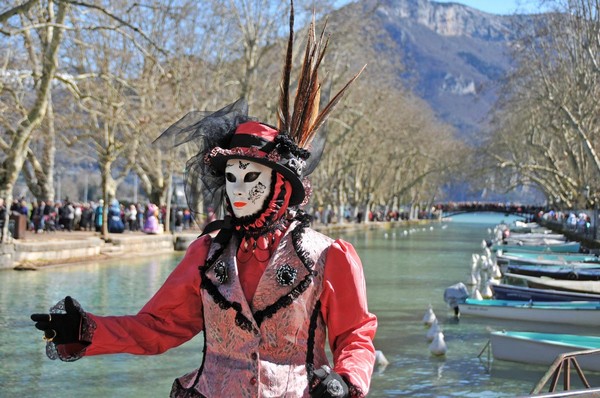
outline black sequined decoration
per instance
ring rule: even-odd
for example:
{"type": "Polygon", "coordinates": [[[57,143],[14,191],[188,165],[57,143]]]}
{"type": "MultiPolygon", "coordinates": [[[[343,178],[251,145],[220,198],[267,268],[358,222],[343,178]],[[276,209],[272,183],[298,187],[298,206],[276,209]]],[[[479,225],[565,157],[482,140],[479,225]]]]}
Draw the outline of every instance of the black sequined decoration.
{"type": "Polygon", "coordinates": [[[242,307],[240,303],[236,302],[230,302],[220,293],[218,289],[206,275],[208,271],[215,263],[218,257],[219,257],[224,253],[225,246],[221,246],[218,250],[216,250],[212,257],[207,260],[204,266],[198,267],[201,275],[201,288],[205,290],[213,299],[221,309],[226,310],[232,308],[236,313],[235,321],[237,326],[244,330],[251,332],[258,333],[258,331],[253,327],[252,322],[241,313],[242,307]]]}
{"type": "Polygon", "coordinates": [[[216,263],[214,267],[215,275],[216,279],[222,284],[226,283],[228,279],[227,267],[226,266],[225,262],[221,260],[216,263]]]}
{"type": "Polygon", "coordinates": [[[256,323],[260,326],[265,318],[270,318],[278,311],[292,304],[294,300],[298,298],[311,285],[315,272],[313,269],[314,265],[307,252],[303,250],[301,244],[302,236],[305,230],[309,225],[310,218],[301,213],[295,218],[300,222],[291,233],[293,246],[296,253],[305,267],[308,271],[308,273],[301,282],[296,285],[289,293],[281,297],[274,303],[261,310],[254,312],[254,316],[256,323]]]}
{"type": "Polygon", "coordinates": [[[278,268],[276,272],[276,278],[279,284],[283,286],[291,286],[295,282],[297,275],[297,270],[292,267],[286,263],[278,268]]]}

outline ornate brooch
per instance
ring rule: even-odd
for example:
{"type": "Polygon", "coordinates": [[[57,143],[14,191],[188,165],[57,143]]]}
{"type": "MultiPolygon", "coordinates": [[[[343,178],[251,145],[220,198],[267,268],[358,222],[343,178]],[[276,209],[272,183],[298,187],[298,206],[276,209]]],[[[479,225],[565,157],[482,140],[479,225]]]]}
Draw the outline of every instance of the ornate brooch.
{"type": "Polygon", "coordinates": [[[297,270],[286,263],[278,268],[276,274],[276,278],[279,284],[283,286],[290,286],[295,282],[297,274],[297,270]]]}
{"type": "Polygon", "coordinates": [[[220,260],[215,264],[214,269],[215,275],[217,280],[222,284],[224,284],[228,279],[227,267],[224,261],[220,260]]]}

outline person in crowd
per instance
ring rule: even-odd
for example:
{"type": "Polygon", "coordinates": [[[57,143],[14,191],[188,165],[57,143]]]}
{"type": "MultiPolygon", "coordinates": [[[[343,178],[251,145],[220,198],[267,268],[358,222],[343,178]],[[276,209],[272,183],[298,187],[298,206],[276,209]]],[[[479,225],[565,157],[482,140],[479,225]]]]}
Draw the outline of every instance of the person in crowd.
{"type": "MultiPolygon", "coordinates": [[[[245,396],[328,397],[364,397],[368,392],[375,359],[373,340],[377,325],[377,318],[368,311],[365,281],[360,260],[352,245],[342,240],[334,240],[309,228],[310,218],[298,207],[308,200],[310,189],[303,182],[319,163],[325,136],[315,137],[321,124],[335,104],[330,103],[319,112],[317,99],[320,83],[315,79],[306,84],[308,76],[316,76],[317,59],[322,58],[323,42],[310,42],[292,114],[286,99],[280,102],[278,129],[249,117],[246,101],[241,99],[212,114],[189,113],[160,136],[161,143],[174,139],[177,145],[192,141],[202,143],[199,153],[187,162],[186,184],[202,184],[203,190],[186,189],[189,208],[198,209],[198,202],[225,211],[227,216],[208,225],[200,238],[190,245],[184,258],[150,301],[135,315],[104,317],[84,311],[74,299],[68,296],[47,313],[30,316],[47,340],[47,355],[70,361],[86,356],[115,353],[156,354],[181,344],[204,331],[205,349],[200,367],[174,381],[171,397],[245,396]],[[325,347],[328,339],[334,363],[329,362],[325,347]],[[304,99],[316,107],[303,108],[304,99]]],[[[284,78],[282,98],[288,98],[289,82],[284,78]]],[[[284,77],[291,71],[291,57],[286,57],[284,77]]],[[[294,27],[290,22],[290,54],[294,27]]]]}
{"type": "Polygon", "coordinates": [[[89,202],[84,204],[83,203],[83,207],[81,211],[81,219],[80,226],[81,230],[86,231],[92,231],[93,229],[94,215],[94,209],[93,209],[91,204],[89,202]]]}
{"type": "Polygon", "coordinates": [[[137,230],[137,212],[136,205],[132,203],[126,208],[125,213],[125,217],[129,231],[133,232],[137,230]]]}
{"type": "Polygon", "coordinates": [[[174,219],[175,232],[182,232],[183,228],[183,215],[184,217],[183,210],[178,207],[174,209],[175,216],[174,219]]]}
{"type": "Polygon", "coordinates": [[[36,233],[40,233],[44,231],[45,227],[45,219],[46,205],[45,201],[40,201],[38,206],[33,210],[32,217],[34,225],[34,229],[36,233]]]}
{"type": "Polygon", "coordinates": [[[102,232],[103,218],[103,212],[104,200],[100,199],[97,206],[95,207],[94,212],[94,224],[96,232],[102,232]]]}
{"type": "Polygon", "coordinates": [[[55,232],[59,228],[58,221],[58,206],[59,202],[55,202],[49,199],[44,209],[44,231],[55,232]]]}
{"type": "Polygon", "coordinates": [[[107,216],[108,232],[111,233],[123,233],[125,227],[121,217],[121,207],[119,202],[117,199],[113,199],[109,207],[107,216]]]}
{"type": "Polygon", "coordinates": [[[9,209],[11,214],[20,214],[20,200],[18,199],[14,199],[9,209]]]}
{"type": "Polygon", "coordinates": [[[31,206],[31,210],[29,218],[28,226],[28,230],[35,232],[36,230],[36,215],[38,211],[38,207],[37,202],[33,201],[32,200],[31,206]]]}
{"type": "Polygon", "coordinates": [[[158,219],[159,215],[159,211],[158,206],[152,203],[148,203],[146,207],[146,218],[144,226],[143,231],[148,234],[155,234],[159,232],[159,221],[158,219]]]}
{"type": "Polygon", "coordinates": [[[24,216],[27,217],[29,216],[29,208],[27,204],[27,202],[23,197],[19,202],[19,207],[18,212],[19,214],[24,216]]]}
{"type": "Polygon", "coordinates": [[[139,202],[136,206],[137,216],[137,230],[142,231],[144,230],[144,226],[145,222],[144,219],[144,215],[146,210],[144,206],[140,203],[139,202]]]}
{"type": "Polygon", "coordinates": [[[75,213],[75,208],[72,203],[71,203],[68,199],[63,207],[64,209],[64,227],[67,231],[71,232],[72,231],[74,227],[75,213]]]}
{"type": "Polygon", "coordinates": [[[4,198],[0,198],[0,222],[3,227],[4,225],[6,214],[6,207],[4,198]]]}
{"type": "Polygon", "coordinates": [[[187,208],[185,208],[183,212],[183,229],[185,229],[186,230],[191,228],[192,218],[190,210],[187,208]]]}
{"type": "Polygon", "coordinates": [[[78,202],[73,205],[74,209],[74,217],[73,226],[74,230],[82,230],[81,225],[83,211],[81,203],[78,202]]]}

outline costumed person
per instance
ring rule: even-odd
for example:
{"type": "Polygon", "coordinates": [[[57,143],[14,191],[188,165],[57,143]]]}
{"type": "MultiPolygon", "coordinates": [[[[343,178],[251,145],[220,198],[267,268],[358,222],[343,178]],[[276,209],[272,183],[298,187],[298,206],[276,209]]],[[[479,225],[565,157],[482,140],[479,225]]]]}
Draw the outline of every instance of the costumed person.
{"type": "Polygon", "coordinates": [[[100,199],[98,203],[98,204],[94,210],[94,223],[96,232],[100,232],[102,231],[103,219],[103,212],[104,200],[100,199]]]}
{"type": "Polygon", "coordinates": [[[119,202],[117,199],[113,199],[110,206],[108,210],[108,233],[123,233],[124,229],[124,225],[123,221],[121,217],[121,210],[119,202]]]}
{"type": "Polygon", "coordinates": [[[144,225],[144,232],[148,234],[155,234],[159,232],[158,211],[158,206],[152,203],[148,203],[146,210],[146,219],[144,225]]]}
{"type": "Polygon", "coordinates": [[[204,357],[199,368],[175,380],[171,392],[171,397],[364,397],[368,392],[375,359],[373,342],[378,320],[368,311],[365,280],[360,259],[351,244],[341,240],[334,240],[309,228],[310,218],[297,207],[306,202],[310,190],[305,179],[316,167],[324,146],[324,130],[319,128],[348,85],[319,112],[317,68],[326,46],[315,38],[314,25],[311,26],[292,113],[288,105],[293,35],[293,6],[277,128],[250,118],[245,100],[241,99],[212,114],[194,112],[187,115],[164,132],[159,139],[173,138],[176,144],[199,143],[199,151],[186,165],[186,195],[190,209],[199,209],[200,200],[206,208],[225,209],[227,216],[208,225],[201,236],[190,245],[183,259],[154,296],[136,315],[104,317],[84,311],[76,301],[67,296],[47,313],[31,315],[38,329],[44,330],[48,357],[71,361],[87,356],[115,353],[158,354],[187,341],[200,332],[204,332],[204,357]],[[329,363],[325,349],[328,340],[334,363],[329,363]]]}

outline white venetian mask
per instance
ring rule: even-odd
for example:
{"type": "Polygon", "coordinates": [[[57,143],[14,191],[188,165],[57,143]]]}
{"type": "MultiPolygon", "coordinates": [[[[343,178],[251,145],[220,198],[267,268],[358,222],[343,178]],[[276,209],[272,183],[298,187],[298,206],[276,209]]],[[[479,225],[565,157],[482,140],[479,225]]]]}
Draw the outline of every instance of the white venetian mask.
{"type": "Polygon", "coordinates": [[[226,175],[226,192],[232,206],[234,214],[237,218],[253,215],[263,208],[265,200],[270,195],[272,170],[270,167],[252,161],[239,159],[229,159],[225,168],[226,175]]]}

